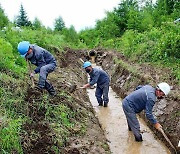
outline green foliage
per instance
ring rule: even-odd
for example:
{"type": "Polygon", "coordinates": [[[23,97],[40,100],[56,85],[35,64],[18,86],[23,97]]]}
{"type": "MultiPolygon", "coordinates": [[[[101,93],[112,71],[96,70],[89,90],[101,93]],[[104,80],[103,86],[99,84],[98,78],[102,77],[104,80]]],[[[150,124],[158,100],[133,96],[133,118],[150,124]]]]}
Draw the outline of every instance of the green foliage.
{"type": "Polygon", "coordinates": [[[132,7],[132,9],[131,7],[128,13],[127,28],[130,29],[136,29],[134,30],[139,29],[140,22],[139,17],[140,19],[139,11],[132,7]]]}
{"type": "MultiPolygon", "coordinates": [[[[16,61],[15,57],[14,57],[11,44],[7,42],[3,39],[0,38],[0,56],[2,59],[0,62],[0,71],[10,72],[17,73],[19,76],[24,70],[16,64],[18,64],[18,61],[16,61]]],[[[19,63],[20,65],[20,60],[19,63]]]]}
{"type": "Polygon", "coordinates": [[[179,17],[180,9],[180,2],[177,0],[158,0],[156,4],[153,4],[152,1],[146,1],[145,3],[135,0],[123,0],[112,12],[108,12],[106,17],[102,20],[98,20],[94,29],[88,29],[79,33],[80,37],[87,46],[92,48],[94,47],[101,46],[112,49],[114,48],[124,53],[124,55],[133,60],[141,62],[149,62],[161,64],[172,69],[178,80],[180,80],[180,72],[178,68],[180,64],[179,47],[180,49],[180,28],[178,23],[174,24],[174,20],[179,17]]]}
{"type": "Polygon", "coordinates": [[[18,118],[20,119],[11,119],[8,121],[6,121],[7,124],[0,129],[0,153],[22,153],[22,149],[20,141],[20,139],[19,135],[22,123],[22,119],[18,118]]]}
{"type": "Polygon", "coordinates": [[[64,28],[62,31],[63,37],[64,35],[64,40],[70,44],[73,45],[73,44],[77,44],[78,42],[78,36],[76,31],[74,27],[74,26],[69,27],[71,28],[64,28]]]}
{"type": "Polygon", "coordinates": [[[61,31],[65,28],[65,24],[61,16],[59,17],[56,19],[55,18],[55,23],[54,27],[56,28],[54,28],[55,30],[56,31],[61,31]]]}
{"type": "Polygon", "coordinates": [[[16,20],[15,22],[17,26],[21,27],[24,26],[31,26],[31,23],[28,19],[26,11],[24,9],[22,4],[21,3],[19,15],[16,20]]]}
{"type": "MultiPolygon", "coordinates": [[[[19,57],[19,54],[17,50],[17,46],[20,41],[26,40],[30,42],[32,44],[36,44],[42,47],[48,49],[46,50],[50,49],[51,46],[55,46],[61,48],[63,47],[61,46],[65,44],[65,41],[63,40],[63,36],[55,33],[54,34],[52,30],[46,30],[46,29],[42,27],[42,28],[37,30],[33,30],[29,28],[25,28],[18,30],[13,30],[12,27],[10,27],[5,31],[5,35],[4,39],[5,39],[12,45],[13,49],[13,53],[16,58],[20,60],[24,61],[24,59],[19,57]]],[[[21,64],[22,62],[19,61],[15,63],[21,64]]]]}
{"type": "Polygon", "coordinates": [[[79,33],[79,37],[80,41],[90,48],[92,48],[98,46],[99,43],[101,39],[98,37],[98,34],[96,30],[94,29],[85,29],[87,30],[83,30],[79,33]]]}
{"type": "MultiPolygon", "coordinates": [[[[25,83],[27,80],[27,78],[24,82],[23,78],[17,79],[12,77],[14,76],[10,75],[12,74],[8,75],[4,73],[0,73],[0,94],[1,100],[0,98],[1,113],[6,114],[7,114],[9,118],[14,118],[17,116],[18,119],[18,115],[17,113],[21,112],[21,117],[26,103],[24,102],[25,92],[26,86],[25,88],[25,83]]],[[[26,85],[27,87],[27,84],[26,85]]]]}
{"type": "Polygon", "coordinates": [[[32,25],[32,29],[35,30],[40,30],[43,26],[40,20],[36,17],[33,22],[32,25]]]}
{"type": "Polygon", "coordinates": [[[98,20],[96,23],[96,29],[99,37],[103,39],[104,40],[111,39],[109,38],[114,38],[118,36],[119,36],[119,29],[117,25],[116,24],[117,16],[113,13],[107,12],[106,15],[107,13],[107,17],[106,17],[102,20],[98,20]]]}
{"type": "Polygon", "coordinates": [[[154,22],[152,14],[150,11],[145,9],[146,10],[142,10],[144,11],[140,13],[141,17],[141,20],[139,20],[139,27],[138,27],[140,32],[147,31],[151,30],[153,28],[154,24],[154,22]]]}
{"type": "Polygon", "coordinates": [[[179,52],[180,46],[180,34],[179,36],[180,32],[180,26],[172,24],[167,24],[169,25],[165,25],[164,29],[161,30],[164,32],[165,32],[159,41],[157,49],[161,51],[163,53],[160,55],[164,55],[164,58],[169,58],[180,59],[180,50],[179,52]]]}
{"type": "MultiPolygon", "coordinates": [[[[135,0],[123,0],[119,5],[118,7],[114,9],[114,12],[118,17],[116,22],[118,27],[119,27],[120,33],[123,34],[124,32],[128,27],[127,22],[128,24],[128,19],[130,18],[128,18],[130,10],[135,9],[133,10],[137,10],[138,8],[137,1],[135,0]]],[[[131,15],[130,16],[131,18],[131,15]]]]}
{"type": "MultiPolygon", "coordinates": [[[[0,111],[3,116],[8,118],[4,120],[5,124],[0,127],[0,153],[23,153],[20,138],[21,133],[25,131],[21,128],[22,121],[27,122],[34,119],[28,116],[28,104],[25,99],[25,97],[27,94],[28,78],[26,65],[26,61],[22,58],[20,56],[17,50],[17,46],[20,41],[27,40],[32,44],[36,44],[52,52],[58,52],[59,50],[54,49],[61,49],[66,46],[73,47],[87,47],[79,39],[78,35],[73,26],[68,29],[68,28],[61,32],[54,31],[41,25],[40,21],[36,18],[33,23],[32,27],[28,27],[27,24],[22,25],[21,28],[14,27],[14,25],[9,25],[2,31],[0,31],[0,55],[1,59],[0,64],[0,105],[1,109],[0,111]]],[[[64,104],[54,105],[49,103],[47,97],[43,98],[42,102],[38,102],[37,101],[38,105],[35,104],[36,109],[40,110],[45,108],[45,117],[46,117],[45,121],[49,123],[52,128],[53,133],[55,133],[58,135],[53,138],[59,146],[63,145],[67,138],[67,137],[72,136],[72,131],[75,126],[79,128],[75,130],[78,133],[82,133],[85,129],[85,125],[83,125],[77,117],[79,117],[81,111],[74,112],[71,108],[64,104]]],[[[21,11],[21,17],[25,18],[23,21],[27,18],[26,14],[22,6],[21,11]]],[[[55,146],[52,148],[59,154],[59,147],[55,146]]],[[[66,100],[70,102],[73,98],[68,98],[66,93],[66,100]]],[[[83,120],[82,116],[80,120],[83,120]]]]}
{"type": "Polygon", "coordinates": [[[1,7],[1,4],[0,6],[0,29],[1,29],[7,25],[8,25],[9,20],[8,19],[6,15],[5,16],[4,11],[1,7]]]}
{"type": "Polygon", "coordinates": [[[171,15],[169,14],[173,13],[174,10],[177,4],[179,3],[178,0],[158,0],[157,3],[157,9],[160,15],[171,15]]]}
{"type": "Polygon", "coordinates": [[[73,126],[73,122],[72,124],[70,120],[73,116],[74,118],[75,113],[71,111],[68,107],[62,104],[56,106],[52,106],[49,104],[48,108],[47,106],[46,118],[52,122],[57,122],[61,125],[66,126],[64,127],[69,127],[73,126]],[[56,117],[57,118],[52,118],[52,117],[56,117]]]}

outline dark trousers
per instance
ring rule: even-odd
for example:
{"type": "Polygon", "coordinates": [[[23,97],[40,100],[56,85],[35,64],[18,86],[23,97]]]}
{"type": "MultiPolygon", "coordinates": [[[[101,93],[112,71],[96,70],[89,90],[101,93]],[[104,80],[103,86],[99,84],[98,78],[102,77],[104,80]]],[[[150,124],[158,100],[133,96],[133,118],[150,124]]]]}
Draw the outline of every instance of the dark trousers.
{"type": "Polygon", "coordinates": [[[100,86],[97,85],[95,95],[97,99],[98,103],[103,103],[103,101],[106,105],[109,101],[109,96],[108,98],[109,88],[109,83],[106,83],[100,86]],[[103,99],[102,97],[103,95],[103,99]]]}
{"type": "Polygon", "coordinates": [[[47,77],[49,73],[53,72],[56,66],[53,62],[52,64],[48,64],[44,66],[42,66],[40,70],[39,79],[38,86],[41,88],[46,88],[44,89],[48,90],[53,86],[48,82],[47,81],[47,77]]]}
{"type": "Polygon", "coordinates": [[[128,100],[124,99],[122,104],[123,110],[126,116],[128,127],[130,127],[136,139],[137,139],[141,138],[140,129],[140,125],[133,108],[129,106],[129,104],[128,100]]]}

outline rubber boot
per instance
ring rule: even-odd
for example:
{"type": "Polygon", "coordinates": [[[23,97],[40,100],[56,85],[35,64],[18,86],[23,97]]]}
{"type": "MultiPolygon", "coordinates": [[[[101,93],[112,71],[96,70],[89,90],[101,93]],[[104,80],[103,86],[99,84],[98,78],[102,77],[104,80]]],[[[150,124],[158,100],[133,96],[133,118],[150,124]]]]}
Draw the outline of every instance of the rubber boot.
{"type": "Polygon", "coordinates": [[[51,96],[55,96],[56,94],[56,92],[53,86],[48,90],[47,90],[51,96]]]}
{"type": "Polygon", "coordinates": [[[108,107],[108,103],[105,103],[104,101],[104,107],[108,107]]]}
{"type": "Polygon", "coordinates": [[[128,130],[131,131],[132,131],[130,126],[128,124],[128,130]]]}
{"type": "Polygon", "coordinates": [[[101,102],[100,101],[99,106],[103,106],[103,102],[101,102]]]}
{"type": "Polygon", "coordinates": [[[56,92],[53,86],[52,87],[52,83],[51,85],[47,80],[45,83],[45,88],[51,96],[55,96],[56,94],[56,92]]]}
{"type": "Polygon", "coordinates": [[[143,141],[141,133],[139,137],[136,137],[135,135],[135,141],[140,142],[141,142],[143,141]]]}

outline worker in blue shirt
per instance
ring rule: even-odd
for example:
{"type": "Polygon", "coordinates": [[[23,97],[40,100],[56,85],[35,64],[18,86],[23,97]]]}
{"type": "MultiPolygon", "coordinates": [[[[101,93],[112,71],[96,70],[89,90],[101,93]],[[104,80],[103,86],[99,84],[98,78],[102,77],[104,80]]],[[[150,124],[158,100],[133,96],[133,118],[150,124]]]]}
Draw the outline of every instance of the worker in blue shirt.
{"type": "Polygon", "coordinates": [[[104,70],[97,68],[92,68],[91,62],[87,61],[85,63],[84,61],[83,67],[88,74],[90,75],[90,79],[89,83],[85,84],[82,88],[87,88],[91,86],[92,86],[97,83],[97,85],[95,95],[99,104],[99,106],[103,106],[103,102],[104,103],[104,107],[107,107],[108,105],[109,99],[108,95],[109,91],[109,86],[110,80],[109,76],[104,70]],[[103,99],[102,97],[103,95],[103,99]]]}
{"type": "Polygon", "coordinates": [[[167,83],[163,82],[162,82],[155,88],[149,85],[142,86],[138,86],[135,91],[134,91],[123,99],[123,104],[122,102],[123,109],[127,119],[127,122],[129,130],[130,131],[132,130],[133,133],[137,142],[140,142],[144,140],[142,140],[142,136],[140,133],[140,127],[136,114],[142,112],[140,111],[145,110],[146,117],[154,126],[157,130],[160,130],[162,126],[160,125],[154,117],[152,113],[152,110],[154,105],[156,101],[156,99],[161,99],[170,92],[170,87],[167,83]]]}
{"type": "Polygon", "coordinates": [[[18,50],[21,56],[25,58],[28,60],[33,64],[37,66],[35,70],[29,75],[32,77],[34,77],[34,73],[35,74],[39,73],[39,79],[38,86],[35,88],[38,89],[40,91],[42,91],[42,89],[46,89],[49,93],[50,95],[54,96],[56,93],[54,88],[52,84],[47,81],[47,77],[49,73],[53,72],[56,67],[57,66],[56,61],[53,55],[48,51],[47,50],[40,47],[36,45],[31,44],[27,41],[23,41],[18,44],[18,50]]]}

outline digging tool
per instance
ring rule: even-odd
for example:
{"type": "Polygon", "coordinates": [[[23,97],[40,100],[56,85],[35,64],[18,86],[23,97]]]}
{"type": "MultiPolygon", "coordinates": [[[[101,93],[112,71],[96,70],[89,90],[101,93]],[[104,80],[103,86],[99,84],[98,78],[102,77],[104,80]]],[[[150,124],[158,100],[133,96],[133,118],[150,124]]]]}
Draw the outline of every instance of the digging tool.
{"type": "MultiPolygon", "coordinates": [[[[29,72],[29,76],[32,72],[32,70],[31,65],[29,61],[30,60],[26,60],[27,62],[29,72]]],[[[35,86],[34,82],[34,78],[33,77],[29,77],[31,78],[32,86],[33,89],[35,86]]]]}
{"type": "Polygon", "coordinates": [[[73,93],[74,91],[80,89],[84,89],[81,87],[77,87],[77,85],[74,85],[70,86],[70,91],[69,89],[70,93],[73,93]]]}
{"type": "Polygon", "coordinates": [[[79,58],[82,63],[83,63],[85,62],[81,59],[83,58],[79,58]]]}
{"type": "Polygon", "coordinates": [[[176,148],[175,148],[167,136],[162,128],[159,129],[159,130],[162,134],[166,140],[174,150],[176,154],[177,154],[176,148]]]}

